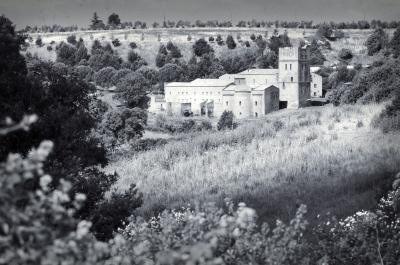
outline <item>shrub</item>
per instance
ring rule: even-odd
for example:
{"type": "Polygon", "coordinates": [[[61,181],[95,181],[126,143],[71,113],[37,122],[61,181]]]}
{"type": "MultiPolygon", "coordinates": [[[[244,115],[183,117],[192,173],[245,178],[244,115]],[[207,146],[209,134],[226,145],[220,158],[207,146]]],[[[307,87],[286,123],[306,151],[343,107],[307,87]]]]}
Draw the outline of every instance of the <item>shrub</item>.
{"type": "Polygon", "coordinates": [[[116,71],[113,67],[107,67],[103,68],[94,74],[94,78],[93,78],[96,84],[96,85],[101,86],[107,88],[113,85],[111,82],[113,77],[117,72],[116,71]]]}
{"type": "Polygon", "coordinates": [[[224,111],[221,116],[217,124],[217,129],[220,130],[230,129],[234,129],[234,120],[233,122],[234,117],[233,112],[229,111],[224,111]]]}
{"type": "Polygon", "coordinates": [[[137,44],[134,42],[130,42],[129,47],[132,49],[136,49],[137,48],[137,44]]]}
{"type": "Polygon", "coordinates": [[[316,35],[321,38],[330,38],[333,32],[332,28],[329,24],[325,23],[322,23],[318,28],[316,35]]]}
{"type": "Polygon", "coordinates": [[[209,38],[209,42],[214,42],[215,40],[213,36],[210,36],[209,38]]]}
{"type": "Polygon", "coordinates": [[[220,46],[224,45],[224,42],[221,35],[219,34],[218,33],[216,40],[217,44],[220,46]]]}
{"type": "Polygon", "coordinates": [[[244,43],[246,47],[250,47],[250,42],[249,41],[245,41],[244,43]]]}
{"type": "Polygon", "coordinates": [[[193,46],[193,50],[195,55],[200,57],[205,54],[207,54],[213,52],[213,50],[211,46],[206,42],[204,38],[200,38],[202,39],[197,40],[193,46]]]}
{"type": "Polygon", "coordinates": [[[112,39],[112,43],[114,47],[118,47],[122,45],[121,44],[118,38],[117,38],[113,40],[112,39]]]}
{"type": "Polygon", "coordinates": [[[135,141],[130,145],[132,150],[136,152],[140,152],[152,150],[162,146],[168,143],[169,142],[165,139],[159,138],[155,139],[149,138],[147,139],[140,139],[136,141],[135,141]]]}
{"type": "Polygon", "coordinates": [[[35,42],[35,43],[38,47],[42,47],[44,45],[41,37],[39,35],[38,37],[35,42]]]}
{"type": "Polygon", "coordinates": [[[77,51],[76,47],[70,45],[63,42],[61,42],[59,46],[57,48],[57,62],[61,62],[67,65],[75,65],[76,61],[75,60],[75,55],[77,51]]]}
{"type": "Polygon", "coordinates": [[[48,45],[50,46],[47,46],[47,51],[52,51],[53,50],[52,46],[48,45]]]}
{"type": "Polygon", "coordinates": [[[232,36],[230,35],[228,35],[226,41],[227,47],[230,49],[234,49],[236,48],[236,44],[232,36]]]}
{"type": "Polygon", "coordinates": [[[346,49],[344,48],[340,50],[339,55],[338,55],[340,59],[347,60],[349,60],[353,58],[353,55],[351,50],[350,49],[346,49]]]}
{"type": "Polygon", "coordinates": [[[254,33],[252,33],[250,37],[251,40],[254,41],[256,40],[256,37],[254,33]]]}
{"type": "Polygon", "coordinates": [[[76,37],[75,35],[71,35],[67,37],[67,42],[73,45],[76,45],[77,43],[76,37]]]}
{"type": "Polygon", "coordinates": [[[367,49],[368,51],[368,55],[371,56],[375,54],[386,47],[388,43],[388,37],[384,30],[380,28],[378,28],[369,36],[366,42],[367,49]]]}

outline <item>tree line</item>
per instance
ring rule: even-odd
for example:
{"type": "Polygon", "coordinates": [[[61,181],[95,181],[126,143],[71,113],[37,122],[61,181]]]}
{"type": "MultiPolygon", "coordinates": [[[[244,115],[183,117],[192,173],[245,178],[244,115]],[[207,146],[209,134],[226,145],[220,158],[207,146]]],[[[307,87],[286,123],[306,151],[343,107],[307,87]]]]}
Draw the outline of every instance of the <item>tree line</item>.
{"type": "Polygon", "coordinates": [[[195,27],[206,28],[229,28],[234,26],[244,28],[292,28],[313,29],[317,29],[323,24],[328,24],[334,29],[369,29],[384,28],[382,29],[396,28],[400,26],[400,21],[388,21],[376,20],[374,19],[369,21],[365,20],[336,22],[332,21],[327,23],[315,23],[311,20],[292,21],[280,20],[271,21],[265,20],[259,20],[253,19],[248,21],[244,20],[241,20],[236,23],[228,20],[223,21],[215,20],[208,20],[204,21],[200,20],[191,21],[187,20],[179,20],[177,21],[164,19],[162,22],[154,22],[149,25],[144,21],[138,20],[134,22],[128,21],[122,22],[118,14],[113,13],[108,16],[106,22],[99,18],[98,14],[95,12],[93,15],[89,25],[87,28],[83,27],[79,28],[75,25],[71,26],[66,26],[54,25],[50,26],[46,25],[40,26],[27,26],[20,32],[33,33],[60,32],[65,32],[83,30],[101,30],[124,29],[146,29],[151,27],[154,28],[191,28],[195,27]]]}

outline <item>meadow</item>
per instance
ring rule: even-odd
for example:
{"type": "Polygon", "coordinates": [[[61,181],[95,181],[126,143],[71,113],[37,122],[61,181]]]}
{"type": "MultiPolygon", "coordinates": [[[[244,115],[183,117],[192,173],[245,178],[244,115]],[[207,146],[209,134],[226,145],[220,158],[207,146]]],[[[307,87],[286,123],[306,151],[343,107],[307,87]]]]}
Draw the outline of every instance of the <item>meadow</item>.
{"type": "Polygon", "coordinates": [[[176,208],[213,201],[222,206],[225,198],[229,198],[236,202],[243,202],[255,209],[263,221],[274,222],[277,218],[287,220],[293,215],[300,204],[307,204],[309,211],[308,218],[312,223],[318,214],[332,213],[339,217],[348,216],[361,209],[371,209],[390,186],[394,174],[400,170],[400,135],[392,133],[385,134],[369,125],[373,117],[382,110],[383,105],[361,105],[312,107],[298,110],[282,110],[257,120],[241,121],[239,127],[232,131],[210,131],[174,136],[168,139],[168,143],[153,150],[131,155],[126,153],[113,162],[106,168],[107,172],[116,172],[121,176],[115,188],[121,192],[132,183],[136,183],[144,196],[144,204],[140,209],[141,215],[150,216],[166,208],[176,208]]]}

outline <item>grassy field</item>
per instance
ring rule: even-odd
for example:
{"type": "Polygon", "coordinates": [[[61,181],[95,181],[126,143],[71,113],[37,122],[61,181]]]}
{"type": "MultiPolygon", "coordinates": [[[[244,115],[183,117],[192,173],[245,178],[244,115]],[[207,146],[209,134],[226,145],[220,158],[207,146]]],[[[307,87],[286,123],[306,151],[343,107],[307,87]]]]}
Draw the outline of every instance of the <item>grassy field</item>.
{"type": "MultiPolygon", "coordinates": [[[[30,44],[28,51],[43,58],[51,60],[55,60],[56,56],[55,50],[55,46],[62,41],[66,41],[67,37],[72,34],[76,35],[77,39],[82,38],[87,47],[91,47],[94,40],[97,39],[101,41],[108,42],[118,37],[122,45],[116,48],[119,54],[125,59],[130,49],[128,44],[133,41],[137,43],[138,47],[136,51],[148,62],[150,66],[154,66],[158,49],[161,43],[165,44],[169,41],[173,41],[181,49],[184,59],[189,60],[192,55],[192,45],[198,39],[203,37],[207,39],[211,36],[216,37],[219,33],[225,40],[227,35],[232,35],[236,41],[239,35],[242,42],[237,47],[243,47],[245,41],[249,40],[251,45],[251,49],[256,49],[256,44],[250,40],[251,34],[260,35],[270,37],[273,33],[273,28],[227,28],[223,29],[209,28],[191,28],[189,29],[148,29],[96,31],[83,31],[71,33],[60,33],[30,34],[33,40],[30,44]],[[39,48],[34,43],[38,36],[41,36],[44,46],[39,48]],[[52,46],[53,50],[49,52],[47,48],[53,40],[55,42],[52,46]],[[193,38],[188,41],[189,34],[193,38]]],[[[353,62],[365,64],[371,62],[371,58],[367,56],[366,52],[365,41],[373,30],[345,30],[345,38],[337,41],[331,42],[332,51],[325,50],[324,53],[330,63],[334,63],[338,61],[337,55],[341,48],[350,48],[354,53],[353,62]]],[[[287,29],[287,31],[293,45],[297,45],[301,39],[315,35],[316,30],[312,29],[287,29]]],[[[226,45],[222,46],[212,43],[217,56],[234,54],[239,52],[244,49],[229,50],[226,45]]],[[[283,33],[286,29],[278,29],[278,33],[283,33]]],[[[390,36],[394,30],[386,30],[390,36]]]]}
{"type": "Polygon", "coordinates": [[[297,110],[285,110],[274,113],[263,119],[241,122],[240,127],[233,131],[220,132],[215,131],[179,136],[177,140],[171,137],[168,144],[153,150],[131,156],[121,157],[106,168],[108,172],[118,172],[121,176],[116,188],[122,191],[132,183],[137,183],[139,188],[144,194],[144,204],[140,211],[148,217],[161,209],[177,207],[212,201],[221,205],[227,196],[237,202],[243,201],[257,210],[263,220],[272,221],[278,218],[286,220],[292,215],[299,204],[304,203],[309,206],[309,217],[312,221],[317,214],[331,212],[339,216],[346,216],[360,209],[368,209],[374,206],[394,173],[400,171],[400,134],[384,134],[370,127],[371,118],[382,109],[382,105],[337,107],[332,106],[316,107],[297,110]]]}

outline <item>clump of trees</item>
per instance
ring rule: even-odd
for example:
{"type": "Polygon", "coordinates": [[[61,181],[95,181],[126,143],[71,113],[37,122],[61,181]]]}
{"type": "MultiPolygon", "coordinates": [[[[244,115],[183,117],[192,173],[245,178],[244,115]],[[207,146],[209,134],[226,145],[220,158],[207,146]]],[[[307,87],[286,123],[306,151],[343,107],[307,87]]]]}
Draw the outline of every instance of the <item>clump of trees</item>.
{"type": "Polygon", "coordinates": [[[384,30],[382,28],[378,28],[369,36],[366,42],[367,49],[368,51],[368,55],[371,56],[377,53],[388,46],[388,37],[384,30]]]}
{"type": "Polygon", "coordinates": [[[221,116],[217,124],[217,129],[220,130],[230,129],[234,129],[237,125],[234,121],[234,116],[232,111],[224,111],[221,116]]]}

